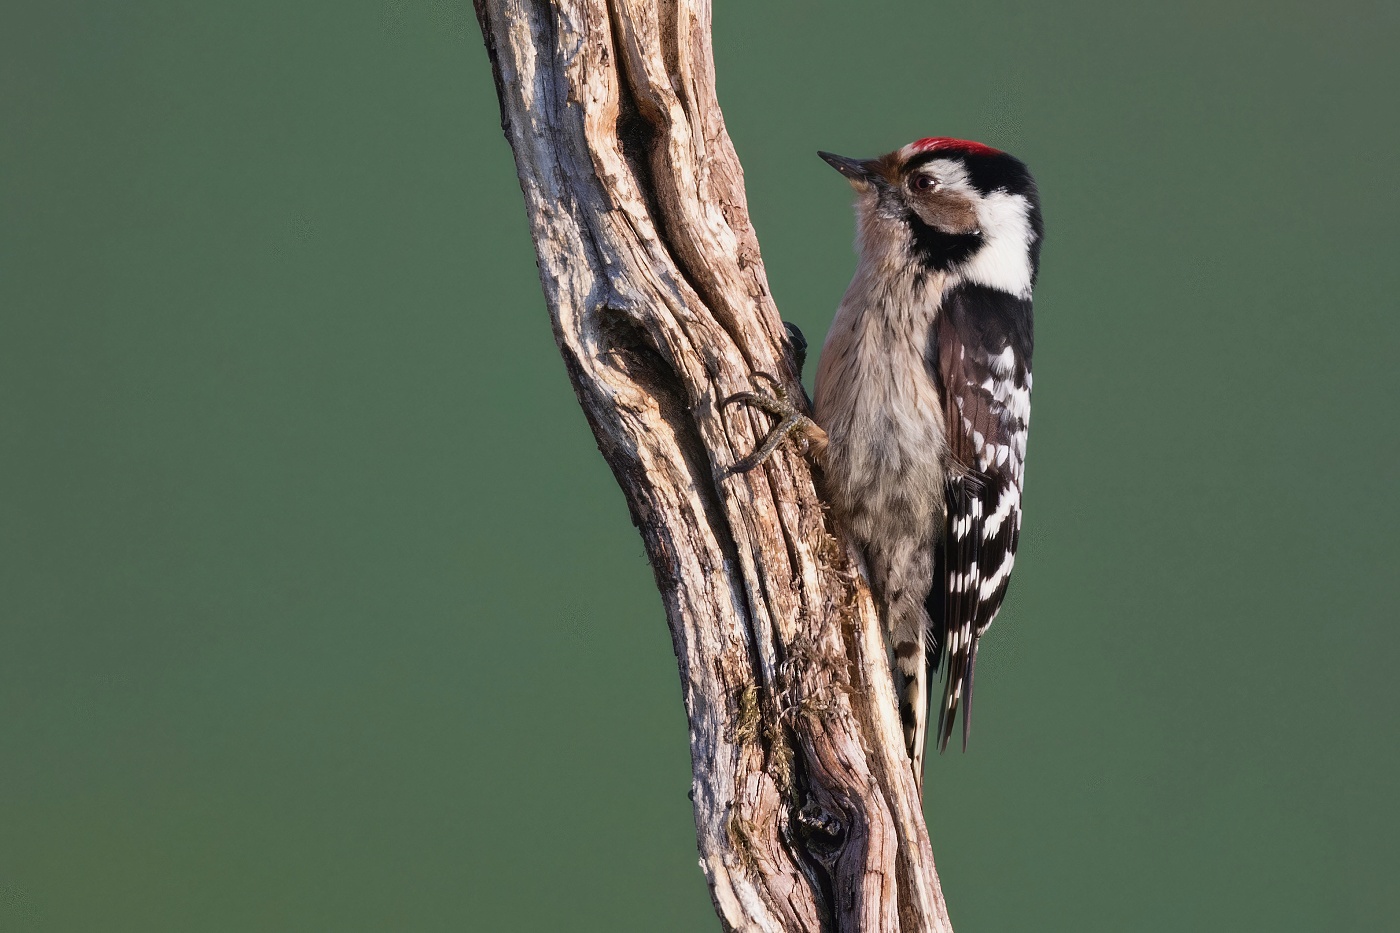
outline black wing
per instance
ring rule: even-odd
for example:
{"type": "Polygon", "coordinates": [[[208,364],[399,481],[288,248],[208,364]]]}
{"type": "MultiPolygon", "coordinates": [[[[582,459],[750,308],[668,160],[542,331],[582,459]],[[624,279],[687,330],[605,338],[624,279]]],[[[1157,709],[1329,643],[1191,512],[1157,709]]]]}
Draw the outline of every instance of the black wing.
{"type": "Polygon", "coordinates": [[[939,576],[929,597],[930,614],[936,621],[933,666],[946,656],[944,700],[939,714],[939,749],[946,748],[961,699],[963,704],[964,748],[969,734],[974,665],[978,640],[993,620],[1003,600],[1012,569],[1021,521],[1021,494],[1031,394],[1032,302],[983,286],[959,286],[945,297],[936,329],[936,360],[953,466],[947,487],[947,524],[939,576]]]}

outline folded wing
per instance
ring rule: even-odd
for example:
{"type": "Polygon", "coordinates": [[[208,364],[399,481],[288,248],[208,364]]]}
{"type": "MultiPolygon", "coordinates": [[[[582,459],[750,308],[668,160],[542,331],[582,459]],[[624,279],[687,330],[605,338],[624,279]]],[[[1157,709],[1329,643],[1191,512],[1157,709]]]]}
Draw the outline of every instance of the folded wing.
{"type": "Polygon", "coordinates": [[[944,695],[940,711],[938,736],[940,748],[947,748],[960,702],[963,706],[964,747],[969,734],[973,675],[978,640],[993,620],[1003,601],[1013,565],[1021,521],[1021,494],[1031,394],[1031,302],[998,290],[977,286],[956,288],[946,296],[936,328],[936,369],[942,393],[952,461],[947,498],[948,514],[941,566],[942,576],[930,593],[930,616],[936,620],[932,665],[946,659],[944,695]]]}

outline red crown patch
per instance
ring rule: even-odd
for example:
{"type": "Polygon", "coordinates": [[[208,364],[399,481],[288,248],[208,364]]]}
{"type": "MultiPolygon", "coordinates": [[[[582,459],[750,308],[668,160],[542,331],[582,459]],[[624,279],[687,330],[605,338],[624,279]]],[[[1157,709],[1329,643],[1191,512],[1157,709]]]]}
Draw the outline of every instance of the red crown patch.
{"type": "Polygon", "coordinates": [[[916,152],[937,152],[941,151],[960,152],[972,155],[1000,155],[1001,151],[978,142],[944,137],[927,137],[911,143],[908,148],[916,152]]]}

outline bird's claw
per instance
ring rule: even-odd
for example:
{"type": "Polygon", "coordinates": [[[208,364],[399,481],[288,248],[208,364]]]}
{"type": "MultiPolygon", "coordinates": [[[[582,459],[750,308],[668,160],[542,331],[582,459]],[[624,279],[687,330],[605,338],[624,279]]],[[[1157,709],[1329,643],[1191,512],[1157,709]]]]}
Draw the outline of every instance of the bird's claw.
{"type": "Polygon", "coordinates": [[[805,413],[792,404],[786,388],[773,376],[760,372],[755,375],[769,384],[772,389],[772,395],[755,392],[742,392],[734,394],[723,400],[720,407],[725,408],[732,404],[741,403],[752,405],[779,419],[779,423],[771,429],[753,452],[735,462],[729,471],[735,474],[749,472],[769,459],[785,438],[800,431],[804,436],[813,431],[821,431],[805,413]]]}

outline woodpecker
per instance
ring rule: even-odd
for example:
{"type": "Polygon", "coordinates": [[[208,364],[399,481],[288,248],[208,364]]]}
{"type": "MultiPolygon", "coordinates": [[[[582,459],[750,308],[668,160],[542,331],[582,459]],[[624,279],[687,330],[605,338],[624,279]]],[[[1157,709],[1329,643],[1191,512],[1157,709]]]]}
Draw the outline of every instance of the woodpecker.
{"type": "Polygon", "coordinates": [[[1012,569],[1021,522],[1021,497],[1031,396],[1032,292],[1038,272],[1043,226],[1036,184],[1024,163],[1004,152],[969,140],[923,138],[879,158],[860,160],[819,152],[855,189],[858,265],[821,350],[810,417],[781,395],[747,391],[725,400],[755,405],[782,419],[754,453],[735,464],[735,471],[753,469],[788,436],[798,434],[820,469],[825,497],[863,552],[894,656],[897,693],[908,752],[921,785],[932,675],[942,667],[943,687],[936,741],[945,750],[962,704],[964,750],[970,731],[973,673],[979,641],[1001,607],[1012,569]]]}

